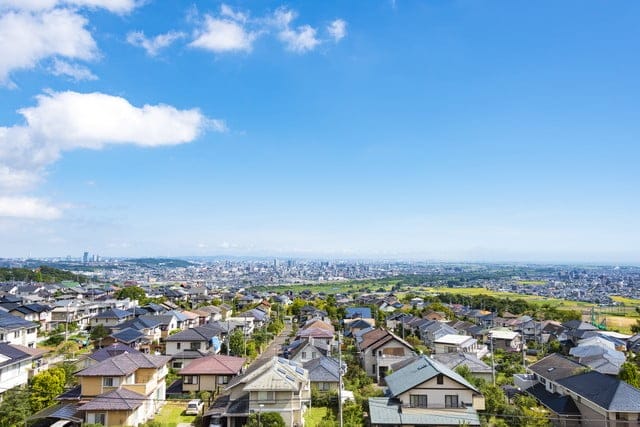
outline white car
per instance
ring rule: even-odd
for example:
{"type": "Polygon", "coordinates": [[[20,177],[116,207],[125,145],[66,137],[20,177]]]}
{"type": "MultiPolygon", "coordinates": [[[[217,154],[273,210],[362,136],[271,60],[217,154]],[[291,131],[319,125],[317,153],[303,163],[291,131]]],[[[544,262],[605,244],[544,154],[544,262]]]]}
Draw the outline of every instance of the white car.
{"type": "Polygon", "coordinates": [[[194,400],[192,400],[188,402],[185,412],[186,415],[199,415],[203,409],[204,403],[202,400],[198,399],[194,400]]]}

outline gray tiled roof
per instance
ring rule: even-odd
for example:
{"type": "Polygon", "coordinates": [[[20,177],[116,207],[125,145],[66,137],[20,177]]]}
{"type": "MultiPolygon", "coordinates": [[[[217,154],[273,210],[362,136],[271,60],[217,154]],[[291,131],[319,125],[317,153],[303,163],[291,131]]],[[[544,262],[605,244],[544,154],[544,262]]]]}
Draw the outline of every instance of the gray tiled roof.
{"type": "Polygon", "coordinates": [[[142,353],[124,353],[102,361],[102,362],[76,373],[76,376],[122,376],[131,374],[140,368],[160,368],[171,360],[171,356],[162,356],[150,355],[142,353]]]}
{"type": "Polygon", "coordinates": [[[577,375],[559,380],[558,383],[575,393],[609,411],[626,412],[640,412],[640,390],[619,379],[598,372],[592,371],[583,374],[577,375]]]}
{"type": "Polygon", "coordinates": [[[183,342],[187,341],[194,342],[209,342],[214,337],[219,336],[220,332],[218,328],[212,328],[204,326],[200,326],[198,327],[190,328],[179,332],[173,335],[168,336],[164,341],[173,342],[183,342]]]}
{"type": "Polygon", "coordinates": [[[392,396],[397,396],[423,383],[440,374],[442,374],[447,377],[472,390],[477,392],[477,389],[461,376],[455,372],[438,362],[425,356],[422,356],[417,358],[410,364],[393,373],[385,378],[387,385],[392,396]]]}
{"type": "Polygon", "coordinates": [[[303,363],[303,368],[309,371],[309,379],[313,382],[339,382],[339,362],[333,358],[324,356],[319,358],[313,359],[303,363]]]}
{"type": "Polygon", "coordinates": [[[26,328],[33,328],[37,326],[35,323],[25,320],[21,318],[2,311],[0,311],[0,329],[11,330],[26,328]]]}
{"type": "Polygon", "coordinates": [[[392,399],[384,398],[369,398],[369,412],[371,425],[394,425],[392,426],[412,425],[461,426],[459,425],[480,426],[480,421],[478,413],[472,408],[458,409],[429,409],[425,408],[418,411],[402,411],[400,405],[392,399]]]}
{"type": "Polygon", "coordinates": [[[564,357],[555,353],[552,354],[529,366],[528,369],[540,376],[549,380],[554,381],[577,374],[581,370],[586,368],[585,366],[564,357]]]}
{"type": "Polygon", "coordinates": [[[96,397],[87,403],[79,407],[78,410],[83,411],[88,411],[103,410],[107,411],[120,410],[132,410],[137,408],[142,405],[146,398],[147,397],[124,388],[120,388],[96,397]]]}
{"type": "Polygon", "coordinates": [[[105,360],[121,354],[126,352],[131,353],[140,353],[140,351],[120,343],[116,343],[109,346],[97,350],[90,355],[89,358],[101,362],[105,360]]]}

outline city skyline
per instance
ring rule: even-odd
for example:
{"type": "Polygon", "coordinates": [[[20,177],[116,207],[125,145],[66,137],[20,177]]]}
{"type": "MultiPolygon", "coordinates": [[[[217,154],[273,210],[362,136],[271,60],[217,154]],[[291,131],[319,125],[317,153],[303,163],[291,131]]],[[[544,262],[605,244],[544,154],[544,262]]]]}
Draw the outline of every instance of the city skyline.
{"type": "Polygon", "coordinates": [[[560,3],[388,1],[345,4],[341,2],[173,2],[121,0],[50,0],[46,2],[0,0],[0,153],[0,257],[80,256],[86,251],[104,256],[255,256],[363,258],[448,261],[583,262],[639,263],[638,135],[638,34],[635,21],[639,4],[560,3]]]}

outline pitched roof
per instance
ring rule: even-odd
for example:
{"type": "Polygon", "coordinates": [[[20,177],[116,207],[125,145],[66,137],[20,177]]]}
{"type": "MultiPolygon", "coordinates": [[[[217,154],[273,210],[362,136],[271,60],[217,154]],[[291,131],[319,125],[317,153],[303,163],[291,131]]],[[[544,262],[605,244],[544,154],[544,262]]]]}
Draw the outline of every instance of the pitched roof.
{"type": "Polygon", "coordinates": [[[239,374],[246,360],[245,358],[220,355],[212,355],[193,360],[188,366],[180,370],[180,375],[235,375],[239,374]]]}
{"type": "Polygon", "coordinates": [[[77,410],[84,411],[88,411],[103,410],[107,411],[122,410],[127,411],[136,409],[143,404],[146,399],[144,395],[139,394],[124,388],[120,388],[98,396],[85,404],[80,406],[77,410]]]}
{"type": "Polygon", "coordinates": [[[472,407],[461,409],[434,409],[422,408],[418,411],[413,412],[401,407],[398,402],[393,399],[383,398],[369,398],[369,414],[372,425],[425,425],[448,426],[458,426],[463,424],[470,426],[479,426],[481,425],[478,413],[472,407]]]}
{"type": "Polygon", "coordinates": [[[122,354],[109,358],[93,366],[87,368],[75,374],[77,376],[122,376],[131,374],[140,368],[160,368],[171,360],[171,356],[164,356],[150,355],[142,353],[122,353],[122,354]]]}
{"type": "Polygon", "coordinates": [[[13,330],[27,328],[33,328],[37,326],[35,323],[25,320],[21,318],[2,311],[0,311],[0,329],[9,330],[13,330]]]}
{"type": "Polygon", "coordinates": [[[441,374],[478,393],[478,390],[461,376],[436,360],[430,358],[425,356],[422,356],[417,358],[411,363],[395,372],[385,378],[389,390],[394,397],[423,383],[441,374]]]}
{"type": "Polygon", "coordinates": [[[253,365],[243,375],[233,378],[227,387],[227,389],[233,388],[239,384],[244,384],[244,391],[257,390],[286,390],[297,391],[309,383],[308,371],[296,362],[277,357],[274,357],[253,365]]]}
{"type": "Polygon", "coordinates": [[[540,383],[538,383],[533,386],[525,390],[548,408],[557,414],[566,415],[572,415],[579,416],[580,413],[575,403],[571,397],[567,395],[561,395],[557,393],[551,393],[546,390],[545,386],[540,383]]]}
{"type": "Polygon", "coordinates": [[[303,364],[304,369],[308,370],[310,382],[338,382],[339,380],[340,370],[338,361],[331,357],[323,356],[318,358],[310,360],[304,363],[303,364]]]}
{"type": "Polygon", "coordinates": [[[220,330],[221,329],[207,326],[197,326],[199,327],[190,328],[172,335],[168,336],[164,341],[181,342],[189,341],[192,342],[203,342],[201,341],[209,342],[214,337],[218,337],[220,334],[220,330]]]}
{"type": "Polygon", "coordinates": [[[586,367],[581,364],[566,358],[556,353],[553,353],[536,362],[528,367],[529,370],[544,378],[554,381],[574,375],[586,367]]]}
{"type": "Polygon", "coordinates": [[[125,353],[125,352],[134,354],[142,352],[121,343],[115,343],[111,345],[97,350],[90,355],[88,357],[96,361],[101,362],[112,357],[125,353]]]}
{"type": "Polygon", "coordinates": [[[357,318],[372,318],[371,308],[367,307],[350,307],[345,309],[346,314],[345,317],[350,319],[357,318]]]}
{"type": "Polygon", "coordinates": [[[431,357],[449,368],[454,370],[459,366],[467,366],[472,373],[491,373],[491,367],[470,353],[459,352],[457,353],[444,353],[431,355],[431,357]]]}
{"type": "Polygon", "coordinates": [[[131,316],[131,314],[129,311],[123,310],[116,308],[112,308],[104,311],[92,317],[95,319],[122,319],[131,316]]]}
{"type": "Polygon", "coordinates": [[[30,354],[15,346],[5,342],[0,342],[0,367],[6,366],[19,361],[28,359],[32,356],[30,354]]]}
{"type": "Polygon", "coordinates": [[[132,343],[136,341],[140,340],[146,337],[146,335],[140,331],[132,328],[126,328],[112,334],[111,335],[113,338],[124,343],[132,343]]]}
{"type": "Polygon", "coordinates": [[[624,412],[640,412],[640,390],[619,379],[598,372],[593,371],[558,380],[558,383],[575,393],[603,408],[609,411],[624,412]]]}

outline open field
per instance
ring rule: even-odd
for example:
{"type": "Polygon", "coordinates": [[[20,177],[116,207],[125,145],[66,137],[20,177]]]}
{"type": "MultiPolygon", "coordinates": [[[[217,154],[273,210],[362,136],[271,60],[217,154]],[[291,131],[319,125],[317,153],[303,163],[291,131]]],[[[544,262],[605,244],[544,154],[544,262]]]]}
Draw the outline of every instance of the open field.
{"type": "Polygon", "coordinates": [[[636,323],[640,318],[629,317],[613,316],[607,316],[603,319],[607,328],[613,330],[618,330],[623,333],[631,333],[631,326],[636,324],[636,323]]]}
{"type": "Polygon", "coordinates": [[[187,401],[183,402],[168,402],[162,409],[159,414],[155,417],[154,421],[159,422],[164,427],[176,427],[180,423],[193,423],[196,417],[195,416],[185,415],[183,413],[186,407],[187,401]]]}

